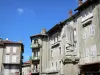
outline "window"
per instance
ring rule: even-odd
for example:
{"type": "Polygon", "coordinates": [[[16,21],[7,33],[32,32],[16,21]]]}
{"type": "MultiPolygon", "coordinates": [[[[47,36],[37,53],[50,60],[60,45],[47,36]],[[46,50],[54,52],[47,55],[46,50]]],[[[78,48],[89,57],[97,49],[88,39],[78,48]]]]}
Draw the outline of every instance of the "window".
{"type": "Polygon", "coordinates": [[[34,57],[37,57],[38,56],[38,52],[36,51],[34,51],[34,57]]]}
{"type": "Polygon", "coordinates": [[[59,68],[61,68],[61,61],[59,61],[59,68]]]}
{"type": "Polygon", "coordinates": [[[90,47],[92,57],[93,56],[97,56],[97,49],[96,45],[94,45],[90,47]]]}
{"type": "Polygon", "coordinates": [[[90,21],[88,22],[84,24],[83,23],[83,28],[89,25],[91,25],[92,21],[90,21]]]}
{"type": "Polygon", "coordinates": [[[85,52],[86,55],[84,56],[88,57],[90,54],[89,48],[86,48],[86,52],[85,50],[86,54],[85,52]]]}
{"type": "Polygon", "coordinates": [[[51,57],[53,57],[53,51],[51,49],[51,57]]]}
{"type": "Polygon", "coordinates": [[[5,69],[10,69],[10,66],[9,65],[5,65],[5,69]]]}
{"type": "Polygon", "coordinates": [[[15,73],[16,71],[16,66],[11,66],[11,73],[15,73]]]}
{"type": "Polygon", "coordinates": [[[57,62],[55,62],[56,64],[56,70],[57,68],[57,62]]]}
{"type": "Polygon", "coordinates": [[[82,38],[85,39],[94,35],[95,33],[95,29],[94,25],[92,25],[91,21],[87,22],[89,23],[83,24],[83,29],[82,38]]]}
{"type": "Polygon", "coordinates": [[[59,34],[57,34],[57,35],[57,43],[59,40],[58,41],[59,34]]]}
{"type": "Polygon", "coordinates": [[[53,61],[52,63],[52,68],[53,66],[53,61]]]}
{"type": "Polygon", "coordinates": [[[54,44],[55,42],[55,35],[54,37],[54,44]]]}
{"type": "Polygon", "coordinates": [[[4,61],[7,63],[11,62],[10,61],[10,55],[5,55],[5,57],[4,61]]]}
{"type": "Polygon", "coordinates": [[[13,55],[12,58],[12,62],[16,62],[17,57],[15,56],[17,55],[13,55]]]}
{"type": "Polygon", "coordinates": [[[17,53],[17,47],[13,47],[13,53],[17,53]]]}
{"type": "Polygon", "coordinates": [[[61,47],[59,47],[59,51],[61,55],[61,47]]]}
{"type": "Polygon", "coordinates": [[[37,44],[38,42],[38,40],[36,38],[34,41],[34,44],[37,44]]]}
{"type": "Polygon", "coordinates": [[[5,50],[8,55],[12,49],[12,47],[7,47],[5,50]]]}
{"type": "Polygon", "coordinates": [[[95,29],[94,25],[91,25],[90,28],[90,36],[93,36],[95,33],[95,29]]]}
{"type": "Polygon", "coordinates": [[[3,66],[5,67],[4,70],[4,74],[2,75],[9,75],[10,66],[8,65],[3,66]]]}

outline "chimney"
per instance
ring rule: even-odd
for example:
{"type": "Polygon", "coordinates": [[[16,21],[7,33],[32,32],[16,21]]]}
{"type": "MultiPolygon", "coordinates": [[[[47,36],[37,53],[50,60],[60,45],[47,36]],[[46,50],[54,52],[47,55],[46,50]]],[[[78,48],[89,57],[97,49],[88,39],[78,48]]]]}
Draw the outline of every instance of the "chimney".
{"type": "Polygon", "coordinates": [[[78,4],[80,7],[83,3],[83,1],[82,0],[78,0],[78,4]]]}
{"type": "Polygon", "coordinates": [[[46,29],[44,27],[41,32],[42,35],[45,35],[46,33],[46,29]]]}
{"type": "Polygon", "coordinates": [[[22,41],[17,41],[20,43],[22,43],[22,41]]]}
{"type": "Polygon", "coordinates": [[[8,41],[8,38],[5,39],[8,41]]]}
{"type": "Polygon", "coordinates": [[[69,13],[70,18],[73,14],[72,9],[70,9],[69,12],[69,13]]]}

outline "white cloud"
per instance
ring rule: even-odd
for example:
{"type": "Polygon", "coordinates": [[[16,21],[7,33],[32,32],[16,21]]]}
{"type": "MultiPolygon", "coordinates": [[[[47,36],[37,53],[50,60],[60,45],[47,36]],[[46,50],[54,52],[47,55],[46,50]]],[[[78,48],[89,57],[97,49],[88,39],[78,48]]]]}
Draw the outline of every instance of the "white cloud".
{"type": "Polygon", "coordinates": [[[17,11],[21,13],[25,12],[24,11],[22,8],[18,8],[17,11]]]}

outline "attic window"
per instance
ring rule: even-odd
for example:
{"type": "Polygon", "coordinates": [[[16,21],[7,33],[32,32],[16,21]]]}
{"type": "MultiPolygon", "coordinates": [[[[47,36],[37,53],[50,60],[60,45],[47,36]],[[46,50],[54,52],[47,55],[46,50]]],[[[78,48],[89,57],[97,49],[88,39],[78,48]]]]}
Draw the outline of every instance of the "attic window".
{"type": "Polygon", "coordinates": [[[88,22],[84,24],[83,23],[83,28],[91,24],[92,21],[90,21],[88,22]]]}

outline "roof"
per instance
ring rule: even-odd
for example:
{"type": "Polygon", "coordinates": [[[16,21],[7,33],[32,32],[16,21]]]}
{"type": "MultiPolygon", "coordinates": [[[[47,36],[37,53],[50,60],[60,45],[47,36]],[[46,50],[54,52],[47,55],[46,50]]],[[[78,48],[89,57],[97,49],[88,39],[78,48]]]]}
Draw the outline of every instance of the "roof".
{"type": "Polygon", "coordinates": [[[28,66],[30,66],[32,62],[32,60],[28,60],[30,61],[27,61],[23,63],[23,67],[28,66]]]}
{"type": "Polygon", "coordinates": [[[30,64],[31,62],[31,60],[27,61],[22,64],[30,64]]]}
{"type": "Polygon", "coordinates": [[[2,42],[0,42],[0,45],[4,45],[4,43],[2,42]]]}
{"type": "Polygon", "coordinates": [[[94,3],[98,2],[98,0],[86,0],[83,4],[76,8],[75,11],[78,10],[82,10],[94,3]]]}
{"type": "Polygon", "coordinates": [[[30,38],[37,37],[44,36],[48,36],[46,35],[40,34],[37,34],[30,36],[30,38]]]}
{"type": "Polygon", "coordinates": [[[5,40],[3,41],[2,42],[2,43],[7,44],[23,44],[19,42],[14,42],[9,40],[5,40]]]}
{"type": "Polygon", "coordinates": [[[65,22],[59,22],[61,23],[57,24],[49,30],[48,29],[47,34],[52,33],[50,32],[55,32],[56,30],[56,32],[63,27],[64,23],[65,22]]]}
{"type": "MultiPolygon", "coordinates": [[[[53,33],[56,32],[63,27],[66,23],[67,22],[68,22],[74,19],[79,13],[78,11],[77,13],[76,13],[67,19],[62,22],[61,22],[58,24],[57,24],[49,30],[48,29],[47,34],[53,33]]],[[[91,5],[93,3],[97,2],[99,0],[88,0],[86,1],[81,5],[77,8],[76,7],[75,11],[78,10],[82,10],[87,7],[91,5]]],[[[31,36],[32,37],[42,36],[40,35],[42,34],[38,34],[31,36]]]]}
{"type": "Polygon", "coordinates": [[[61,22],[58,24],[57,24],[48,31],[47,33],[50,33],[56,31],[60,29],[68,22],[74,19],[75,17],[76,15],[77,17],[78,12],[74,14],[73,15],[62,22],[61,22]]]}

